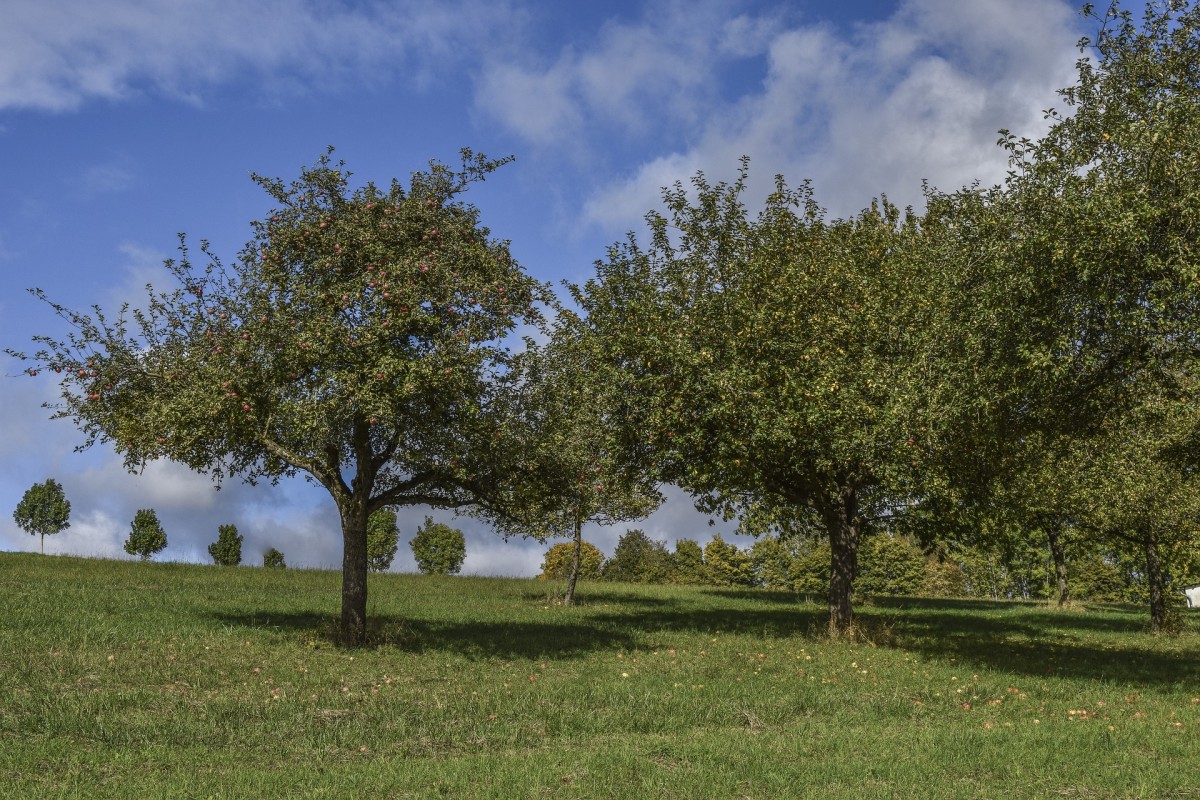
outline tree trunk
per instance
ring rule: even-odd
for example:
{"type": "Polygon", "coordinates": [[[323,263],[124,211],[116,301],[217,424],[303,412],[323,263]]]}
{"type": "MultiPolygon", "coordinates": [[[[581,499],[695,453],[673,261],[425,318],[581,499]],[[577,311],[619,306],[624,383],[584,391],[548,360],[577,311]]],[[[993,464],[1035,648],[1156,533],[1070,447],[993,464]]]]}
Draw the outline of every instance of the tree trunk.
{"type": "Polygon", "coordinates": [[[352,498],[341,511],[344,548],[343,559],[342,602],[340,629],[342,643],[346,646],[358,646],[364,643],[366,636],[367,582],[368,569],[367,548],[367,514],[365,502],[358,502],[358,498],[352,498]]]}
{"type": "Polygon", "coordinates": [[[575,590],[581,567],[582,540],[581,535],[581,521],[576,517],[574,536],[571,567],[568,579],[568,587],[563,601],[565,606],[572,606],[574,602],[575,590]]]}
{"type": "Polygon", "coordinates": [[[1063,608],[1069,600],[1069,588],[1067,578],[1067,567],[1064,547],[1057,528],[1053,524],[1046,526],[1046,534],[1054,566],[1058,595],[1058,606],[1063,608]]]}
{"type": "Polygon", "coordinates": [[[1147,533],[1144,541],[1146,560],[1146,571],[1149,594],[1151,623],[1151,633],[1165,633],[1167,626],[1167,616],[1166,597],[1159,545],[1156,536],[1151,533],[1147,533]]]}
{"type": "Polygon", "coordinates": [[[831,562],[829,600],[830,617],[829,632],[832,637],[839,638],[850,633],[853,620],[852,597],[853,583],[858,571],[857,559],[860,530],[857,495],[853,488],[843,488],[838,502],[825,511],[825,523],[831,546],[831,562]]]}

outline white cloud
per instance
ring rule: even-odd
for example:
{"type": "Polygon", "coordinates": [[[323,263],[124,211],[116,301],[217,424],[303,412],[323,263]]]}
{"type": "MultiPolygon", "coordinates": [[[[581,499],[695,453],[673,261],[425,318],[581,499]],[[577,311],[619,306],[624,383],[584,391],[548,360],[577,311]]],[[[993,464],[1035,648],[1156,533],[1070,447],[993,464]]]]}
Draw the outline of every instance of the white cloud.
{"type": "Polygon", "coordinates": [[[592,189],[582,208],[583,221],[611,235],[638,227],[646,210],[660,207],[661,188],[703,169],[716,179],[732,177],[742,154],[752,158],[752,188],[762,192],[778,172],[794,184],[811,177],[819,200],[837,216],[857,212],[882,192],[901,204],[920,204],[922,179],[949,190],[976,180],[992,183],[1003,178],[1007,159],[995,144],[1000,127],[1035,135],[1044,130],[1043,109],[1056,103],[1055,90],[1073,81],[1077,34],[1071,6],[1062,0],[1019,0],[1002,4],[973,0],[904,0],[887,20],[840,29],[824,23],[797,23],[778,11],[733,16],[719,3],[702,4],[694,14],[675,3],[654,4],[638,24],[609,24],[594,41],[564,48],[550,66],[525,63],[509,85],[503,71],[482,84],[496,102],[477,101],[492,117],[535,144],[576,151],[582,136],[616,135],[625,146],[649,129],[657,140],[640,165],[592,189]],[[539,83],[545,90],[542,118],[502,104],[499,98],[539,83]]]}
{"type": "Polygon", "coordinates": [[[122,99],[150,88],[195,103],[206,88],[248,74],[268,93],[375,80],[381,75],[405,74],[417,84],[429,82],[445,64],[470,57],[504,26],[508,13],[507,3],[467,0],[451,3],[398,2],[344,5],[314,0],[253,0],[113,0],[101,4],[84,0],[16,0],[5,5],[4,25],[0,27],[0,108],[73,109],[89,99],[122,99]]]}
{"type": "Polygon", "coordinates": [[[648,2],[638,23],[611,20],[586,41],[566,44],[550,64],[538,52],[496,51],[485,61],[476,92],[476,107],[528,142],[583,151],[609,136],[658,137],[664,130],[695,122],[717,88],[714,72],[722,60],[713,56],[720,52],[726,60],[751,55],[761,37],[760,25],[743,17],[726,22],[723,2],[648,2]]]}
{"type": "Polygon", "coordinates": [[[85,194],[90,196],[122,192],[134,183],[135,175],[130,159],[123,158],[111,162],[93,165],[85,170],[79,181],[80,187],[85,194]]]}
{"type": "Polygon", "coordinates": [[[570,96],[572,79],[567,70],[553,67],[543,73],[516,65],[499,63],[491,65],[481,78],[477,90],[476,103],[481,109],[502,121],[508,128],[527,140],[539,144],[556,144],[567,135],[575,132],[582,126],[582,113],[570,96]]]}

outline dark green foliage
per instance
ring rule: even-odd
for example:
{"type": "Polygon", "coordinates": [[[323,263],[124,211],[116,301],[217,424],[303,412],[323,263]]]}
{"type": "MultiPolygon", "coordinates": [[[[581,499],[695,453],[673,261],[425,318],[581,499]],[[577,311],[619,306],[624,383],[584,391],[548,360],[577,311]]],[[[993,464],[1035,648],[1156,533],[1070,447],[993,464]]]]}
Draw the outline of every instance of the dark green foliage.
{"type": "Polygon", "coordinates": [[[926,556],[913,540],[905,537],[882,533],[868,538],[863,544],[860,561],[860,571],[856,585],[858,590],[867,594],[880,595],[916,595],[920,593],[926,577],[926,556]]]}
{"type": "Polygon", "coordinates": [[[66,498],[61,485],[51,477],[43,483],[33,485],[27,490],[14,511],[14,520],[19,527],[32,535],[40,535],[40,548],[44,553],[44,537],[61,531],[69,527],[70,503],[66,498]]]}
{"type": "Polygon", "coordinates": [[[703,561],[703,550],[695,540],[685,538],[676,540],[675,549],[671,556],[673,582],[688,585],[700,585],[708,583],[708,574],[703,561]]]}
{"type": "Polygon", "coordinates": [[[827,541],[821,540],[816,542],[808,541],[803,543],[793,557],[790,568],[790,576],[793,590],[798,594],[808,597],[821,597],[828,591],[831,552],[827,541]]]}
{"type": "Polygon", "coordinates": [[[717,586],[754,586],[757,582],[750,557],[734,544],[725,542],[718,533],[704,547],[704,560],[710,583],[717,586]]]}
{"type": "Polygon", "coordinates": [[[1127,583],[1126,577],[1117,566],[1099,555],[1091,555],[1072,561],[1070,583],[1072,596],[1082,600],[1117,602],[1126,602],[1135,599],[1136,594],[1127,583]]]}
{"type": "Polygon", "coordinates": [[[398,530],[396,513],[389,509],[382,509],[373,513],[368,520],[367,542],[368,569],[373,572],[383,572],[389,570],[398,548],[398,530]]]}
{"type": "Polygon", "coordinates": [[[263,553],[263,568],[286,569],[286,564],[284,554],[276,548],[272,547],[263,553]]]}
{"type": "Polygon", "coordinates": [[[920,593],[924,596],[936,598],[961,597],[966,596],[966,575],[958,564],[951,561],[940,561],[935,558],[931,558],[926,562],[925,576],[920,593]]]}
{"type": "Polygon", "coordinates": [[[763,536],[756,540],[748,553],[757,583],[766,588],[774,590],[789,590],[793,587],[790,572],[793,555],[786,544],[775,536],[763,536]]]}
{"type": "Polygon", "coordinates": [[[419,570],[423,574],[453,575],[459,572],[465,559],[465,539],[462,531],[451,527],[443,523],[435,523],[432,518],[427,516],[423,525],[419,528],[410,545],[419,570]]]}
{"type": "Polygon", "coordinates": [[[241,550],[244,537],[238,533],[236,526],[231,524],[219,525],[219,533],[218,540],[208,546],[208,552],[216,565],[225,566],[236,566],[240,564],[242,557],[241,550]]]}
{"type": "Polygon", "coordinates": [[[164,549],[167,545],[167,537],[153,509],[137,510],[129,536],[124,544],[125,551],[130,554],[139,556],[142,561],[149,561],[152,555],[164,549]]]}
{"type": "Polygon", "coordinates": [[[605,580],[635,583],[665,583],[669,581],[673,570],[672,559],[663,543],[649,538],[641,529],[631,529],[621,536],[612,556],[604,565],[602,575],[605,580]]]}
{"type": "MultiPolygon", "coordinates": [[[[568,580],[570,576],[574,546],[574,542],[563,542],[549,548],[544,558],[538,579],[568,580]]],[[[586,580],[595,580],[601,576],[604,560],[603,553],[594,545],[588,542],[581,542],[580,570],[578,578],[586,580]]]]}

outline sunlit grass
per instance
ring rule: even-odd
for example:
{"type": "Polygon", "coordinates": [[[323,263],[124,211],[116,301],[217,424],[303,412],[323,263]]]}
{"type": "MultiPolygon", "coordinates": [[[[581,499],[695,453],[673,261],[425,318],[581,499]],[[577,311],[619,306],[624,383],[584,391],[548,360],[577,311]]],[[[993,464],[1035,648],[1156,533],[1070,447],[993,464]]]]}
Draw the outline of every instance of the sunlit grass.
{"type": "Polygon", "coordinates": [[[757,797],[1088,798],[1200,796],[1200,766],[1193,748],[1200,721],[1200,638],[1195,617],[1179,638],[1150,637],[1142,609],[1109,606],[1062,612],[1036,604],[901,599],[861,606],[859,617],[870,643],[832,642],[821,636],[824,609],[769,592],[584,584],[576,609],[555,603],[557,586],[536,581],[387,575],[371,576],[371,647],[345,651],[331,645],[340,590],[337,573],[130,563],[0,553],[0,766],[0,797],[332,797],[358,791],[380,797],[757,797]]]}

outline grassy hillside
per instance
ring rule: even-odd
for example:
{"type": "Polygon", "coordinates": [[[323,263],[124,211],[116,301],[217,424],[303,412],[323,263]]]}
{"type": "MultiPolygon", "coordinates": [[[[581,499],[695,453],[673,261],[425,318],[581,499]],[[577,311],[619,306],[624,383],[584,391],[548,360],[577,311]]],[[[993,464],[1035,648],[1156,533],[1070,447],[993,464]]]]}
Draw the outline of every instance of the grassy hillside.
{"type": "Polygon", "coordinates": [[[1150,638],[1143,609],[1105,606],[1063,613],[1034,604],[910,599],[865,606],[859,615],[875,644],[834,643],[820,637],[825,610],[776,593],[584,583],[579,608],[562,608],[550,599],[559,587],[537,581],[392,575],[371,576],[372,647],[347,652],[331,645],[341,576],[330,572],[145,564],[4,553],[0,563],[0,797],[259,797],[680,798],[1200,798],[1200,611],[1179,638],[1150,638]]]}

